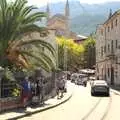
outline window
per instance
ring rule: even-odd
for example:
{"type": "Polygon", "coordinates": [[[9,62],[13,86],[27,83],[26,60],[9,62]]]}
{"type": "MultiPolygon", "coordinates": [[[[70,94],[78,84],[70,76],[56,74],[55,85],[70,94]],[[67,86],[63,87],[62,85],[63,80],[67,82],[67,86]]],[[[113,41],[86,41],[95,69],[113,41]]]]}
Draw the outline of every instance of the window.
{"type": "Polygon", "coordinates": [[[113,39],[111,42],[111,51],[112,53],[114,48],[113,47],[113,39]]]}
{"type": "Polygon", "coordinates": [[[116,60],[116,65],[118,62],[118,57],[116,57],[115,62],[116,60]]]}
{"type": "Polygon", "coordinates": [[[116,18],[115,25],[116,25],[116,27],[118,22],[116,18]]]}
{"type": "Polygon", "coordinates": [[[106,53],[106,46],[104,46],[104,53],[106,53]]]}
{"type": "Polygon", "coordinates": [[[103,30],[101,30],[101,35],[103,35],[103,30]]]}
{"type": "Polygon", "coordinates": [[[110,27],[108,25],[108,33],[110,31],[110,27]]]}
{"type": "Polygon", "coordinates": [[[116,41],[116,49],[118,46],[117,47],[118,42],[116,39],[116,41]]]}
{"type": "Polygon", "coordinates": [[[110,50],[110,45],[108,43],[108,53],[110,50]]]}
{"type": "Polygon", "coordinates": [[[113,20],[111,24],[111,29],[113,29],[113,20]]]}
{"type": "Polygon", "coordinates": [[[103,47],[101,47],[101,56],[103,56],[103,47]]]}

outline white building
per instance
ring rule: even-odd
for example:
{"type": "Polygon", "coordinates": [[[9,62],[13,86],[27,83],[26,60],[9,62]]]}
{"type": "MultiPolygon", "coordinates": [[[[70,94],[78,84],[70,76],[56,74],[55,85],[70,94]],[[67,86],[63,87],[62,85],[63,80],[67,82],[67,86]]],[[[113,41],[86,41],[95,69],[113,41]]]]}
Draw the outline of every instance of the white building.
{"type": "Polygon", "coordinates": [[[104,24],[98,25],[96,32],[96,68],[97,74],[96,72],[97,78],[101,79],[105,79],[107,80],[109,84],[114,85],[120,85],[120,10],[118,11],[116,11],[112,16],[111,12],[110,15],[108,19],[106,20],[104,24]]]}

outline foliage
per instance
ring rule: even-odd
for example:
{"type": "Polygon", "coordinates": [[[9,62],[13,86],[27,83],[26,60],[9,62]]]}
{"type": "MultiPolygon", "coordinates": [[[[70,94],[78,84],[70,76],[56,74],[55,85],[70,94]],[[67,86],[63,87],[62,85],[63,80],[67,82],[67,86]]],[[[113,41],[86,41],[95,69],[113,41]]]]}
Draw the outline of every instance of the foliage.
{"type": "Polygon", "coordinates": [[[12,95],[15,97],[20,96],[20,92],[21,92],[19,88],[14,88],[12,92],[12,95]]]}
{"type": "Polygon", "coordinates": [[[73,71],[74,67],[75,69],[79,68],[78,63],[79,65],[81,64],[80,57],[84,51],[84,49],[83,45],[75,43],[72,39],[67,39],[64,37],[58,37],[56,38],[58,45],[58,64],[59,68],[64,69],[64,63],[65,57],[67,57],[67,61],[66,65],[67,63],[67,67],[70,71],[71,68],[73,71]],[[67,56],[65,56],[65,49],[67,49],[67,56]]]}
{"type": "Polygon", "coordinates": [[[7,0],[0,0],[0,60],[1,58],[0,64],[1,66],[6,67],[12,68],[16,66],[20,68],[24,68],[29,69],[33,68],[33,65],[29,59],[32,58],[38,61],[39,61],[37,65],[49,71],[54,68],[51,58],[46,55],[43,51],[39,52],[39,56],[37,56],[34,52],[30,52],[31,46],[34,46],[38,48],[44,47],[44,48],[49,50],[53,56],[54,58],[55,56],[55,51],[51,44],[42,40],[43,39],[27,39],[29,38],[24,36],[28,36],[35,32],[37,32],[40,34],[41,38],[46,36],[48,33],[49,32],[45,28],[37,26],[35,23],[39,21],[44,17],[46,17],[46,14],[42,12],[33,12],[34,9],[38,9],[36,7],[32,6],[27,6],[27,0],[16,0],[13,2],[7,2],[7,0]],[[51,65],[52,63],[52,67],[51,65]]]}
{"type": "Polygon", "coordinates": [[[75,43],[74,40],[70,39],[66,39],[65,37],[57,37],[56,39],[59,46],[63,47],[64,48],[65,47],[69,50],[76,54],[79,54],[83,52],[84,51],[84,47],[80,44],[75,43]]]}
{"type": "Polygon", "coordinates": [[[93,68],[94,64],[95,66],[96,57],[95,52],[95,48],[96,42],[93,35],[90,35],[87,40],[83,43],[85,49],[84,54],[84,58],[83,56],[84,62],[84,67],[87,68],[93,68]]]}
{"type": "Polygon", "coordinates": [[[13,81],[15,81],[15,78],[13,72],[8,69],[10,68],[5,68],[4,71],[5,71],[5,75],[6,79],[13,81]]]}
{"type": "Polygon", "coordinates": [[[85,48],[86,48],[90,47],[95,46],[96,42],[92,35],[90,35],[87,39],[87,41],[86,39],[84,43],[83,43],[85,48]]]}

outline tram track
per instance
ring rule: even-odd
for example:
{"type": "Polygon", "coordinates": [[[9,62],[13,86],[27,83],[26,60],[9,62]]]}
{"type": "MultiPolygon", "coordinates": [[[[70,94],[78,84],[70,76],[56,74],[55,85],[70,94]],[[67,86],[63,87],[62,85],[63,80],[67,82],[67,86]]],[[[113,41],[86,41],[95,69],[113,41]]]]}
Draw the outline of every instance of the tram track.
{"type": "Polygon", "coordinates": [[[101,120],[105,120],[108,114],[111,107],[112,101],[112,96],[110,96],[109,99],[109,101],[106,109],[101,119],[101,120]]]}
{"type": "MultiPolygon", "coordinates": [[[[99,99],[96,103],[85,116],[83,116],[81,120],[88,120],[90,116],[95,113],[96,114],[97,112],[96,111],[97,109],[99,109],[100,106],[102,106],[104,108],[104,106],[102,105],[102,102],[104,102],[105,101],[105,98],[104,97],[100,97],[99,99]],[[96,113],[95,112],[96,112],[96,113]]],[[[100,117],[99,120],[105,120],[105,119],[108,113],[108,114],[111,106],[111,103],[112,103],[112,96],[109,97],[109,99],[107,103],[108,103],[107,106],[105,107],[104,111],[100,117]]],[[[95,118],[96,120],[97,118],[95,118]]]]}

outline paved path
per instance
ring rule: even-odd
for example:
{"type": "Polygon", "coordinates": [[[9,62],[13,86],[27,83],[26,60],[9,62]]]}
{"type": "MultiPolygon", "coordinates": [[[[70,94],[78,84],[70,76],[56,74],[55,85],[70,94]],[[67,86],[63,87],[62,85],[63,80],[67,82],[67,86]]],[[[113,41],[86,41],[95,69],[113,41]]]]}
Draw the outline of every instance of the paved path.
{"type": "Polygon", "coordinates": [[[119,117],[120,103],[119,105],[120,97],[118,94],[115,94],[115,91],[111,91],[111,93],[110,97],[100,96],[91,96],[90,91],[90,87],[89,85],[86,87],[74,85],[74,92],[72,98],[67,102],[59,106],[49,110],[23,118],[21,120],[57,120],[118,120],[120,119],[119,117]]]}

